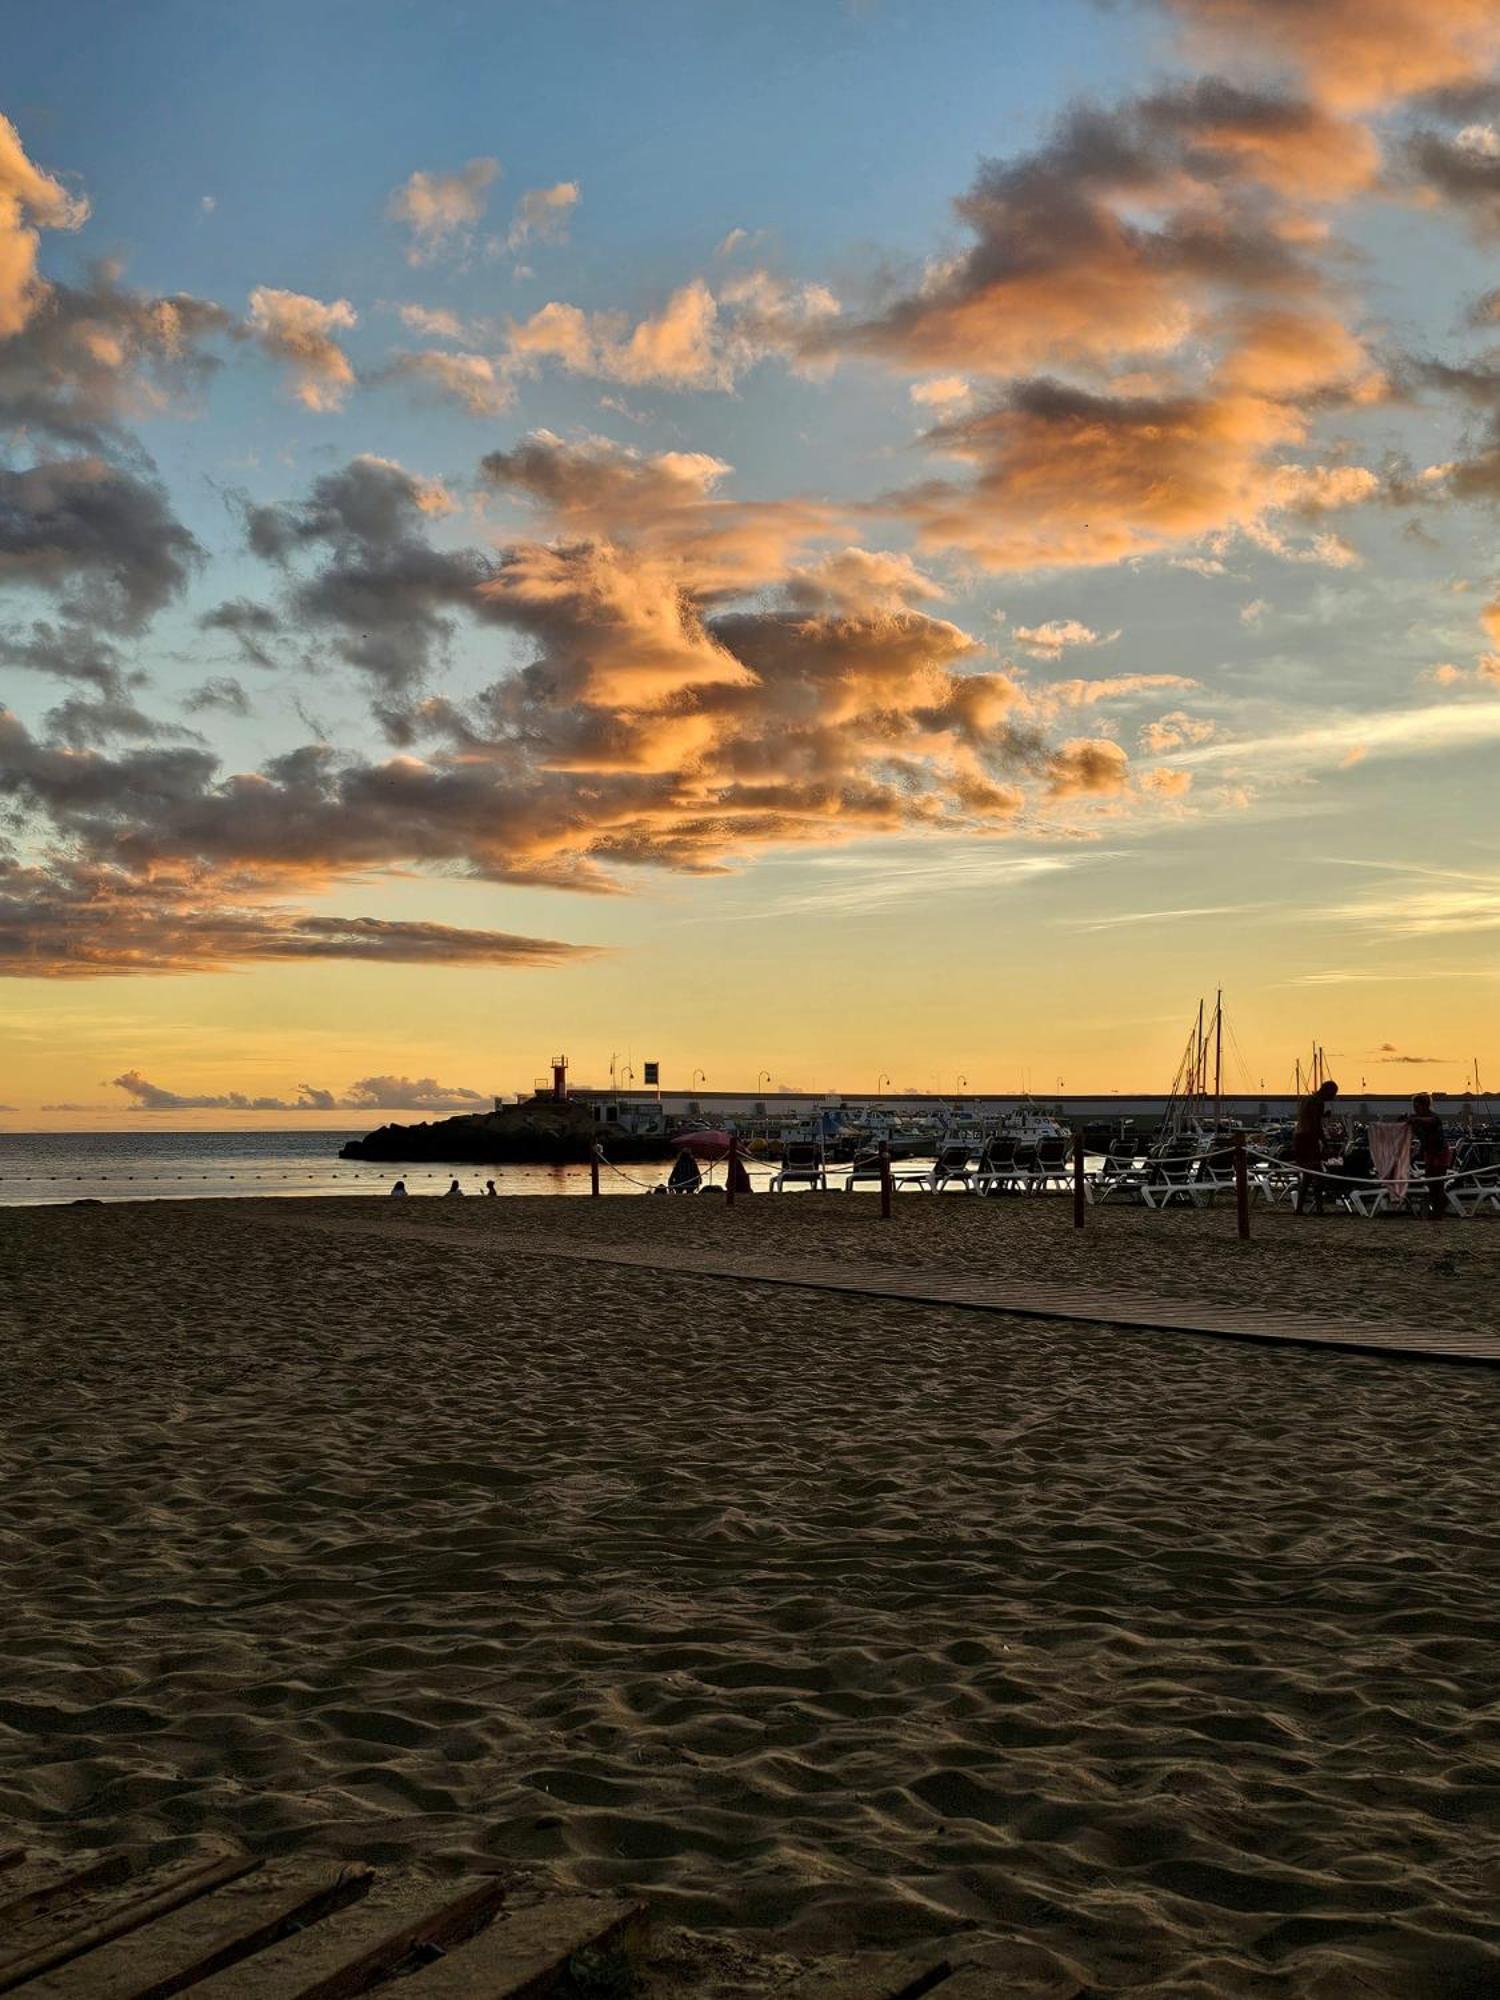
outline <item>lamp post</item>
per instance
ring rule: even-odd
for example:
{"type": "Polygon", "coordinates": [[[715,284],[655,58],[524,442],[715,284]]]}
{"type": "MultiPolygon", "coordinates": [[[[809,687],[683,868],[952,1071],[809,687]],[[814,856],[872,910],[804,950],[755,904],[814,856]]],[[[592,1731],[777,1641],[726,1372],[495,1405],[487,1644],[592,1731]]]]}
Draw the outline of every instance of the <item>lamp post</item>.
{"type": "Polygon", "coordinates": [[[891,1080],[889,1074],[882,1074],[877,1077],[876,1096],[880,1095],[884,1086],[888,1086],[891,1080]]]}
{"type": "Polygon", "coordinates": [[[759,1094],[761,1089],[762,1083],[768,1084],[771,1080],[772,1074],[769,1070],[762,1070],[757,1073],[757,1094],[759,1094]]]}
{"type": "Polygon", "coordinates": [[[960,1094],[967,1088],[968,1080],[965,1075],[960,1074],[955,1077],[956,1094],[960,1094]]]}
{"type": "Polygon", "coordinates": [[[696,1089],[699,1079],[706,1083],[706,1072],[700,1069],[694,1069],[691,1074],[690,1090],[696,1089]]]}

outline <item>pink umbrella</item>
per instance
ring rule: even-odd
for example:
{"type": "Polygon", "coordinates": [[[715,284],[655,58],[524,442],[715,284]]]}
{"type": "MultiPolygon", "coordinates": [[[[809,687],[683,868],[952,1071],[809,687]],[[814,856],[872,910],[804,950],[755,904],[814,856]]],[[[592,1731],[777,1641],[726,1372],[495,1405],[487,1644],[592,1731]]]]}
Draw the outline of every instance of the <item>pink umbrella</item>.
{"type": "Polygon", "coordinates": [[[731,1135],[721,1130],[706,1130],[677,1135],[672,1142],[679,1150],[687,1152],[696,1159],[714,1161],[727,1157],[731,1144],[731,1135]]]}

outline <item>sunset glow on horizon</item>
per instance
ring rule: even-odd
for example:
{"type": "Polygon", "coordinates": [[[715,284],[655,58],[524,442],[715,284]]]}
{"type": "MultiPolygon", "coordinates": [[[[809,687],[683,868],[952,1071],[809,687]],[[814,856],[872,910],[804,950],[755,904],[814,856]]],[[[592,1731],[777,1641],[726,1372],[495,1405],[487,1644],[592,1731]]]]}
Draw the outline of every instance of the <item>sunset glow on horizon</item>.
{"type": "Polygon", "coordinates": [[[276,5],[57,10],[17,25],[0,110],[0,1047],[0,1128],[368,1124],[460,1110],[529,1087],[564,1048],[581,1083],[655,1058],[669,1085],[782,1089],[1165,1090],[1201,993],[1225,989],[1235,1091],[1284,1090],[1311,1042],[1368,1091],[1460,1090],[1500,1067],[1491,1027],[1500,990],[1500,559],[1500,0],[1171,0],[1103,11],[1086,0],[773,0],[745,12],[689,4],[276,5]]]}

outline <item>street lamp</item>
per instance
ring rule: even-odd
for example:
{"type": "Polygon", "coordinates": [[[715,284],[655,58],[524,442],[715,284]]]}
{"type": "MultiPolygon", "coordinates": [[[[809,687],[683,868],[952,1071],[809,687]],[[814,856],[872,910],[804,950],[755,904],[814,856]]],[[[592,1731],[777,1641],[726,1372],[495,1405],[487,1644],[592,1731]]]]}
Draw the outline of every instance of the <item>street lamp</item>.
{"type": "Polygon", "coordinates": [[[889,1085],[891,1079],[888,1074],[882,1074],[877,1078],[876,1095],[881,1094],[883,1087],[889,1085]]]}
{"type": "Polygon", "coordinates": [[[706,1084],[706,1072],[700,1069],[694,1069],[691,1074],[690,1089],[696,1089],[699,1079],[702,1079],[706,1084]]]}
{"type": "Polygon", "coordinates": [[[757,1073],[757,1094],[760,1093],[762,1083],[769,1084],[773,1074],[768,1070],[763,1070],[757,1073]]]}
{"type": "Polygon", "coordinates": [[[967,1088],[968,1080],[965,1075],[960,1074],[955,1077],[956,1091],[960,1093],[967,1088]]]}

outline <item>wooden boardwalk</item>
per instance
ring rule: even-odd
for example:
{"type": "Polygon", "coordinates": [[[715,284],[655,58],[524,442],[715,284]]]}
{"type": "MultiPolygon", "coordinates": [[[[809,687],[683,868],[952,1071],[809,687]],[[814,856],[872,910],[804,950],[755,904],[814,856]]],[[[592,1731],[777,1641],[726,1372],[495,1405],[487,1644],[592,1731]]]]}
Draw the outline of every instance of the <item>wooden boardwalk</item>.
{"type": "MultiPolygon", "coordinates": [[[[649,1929],[646,1906],[634,1897],[558,1893],[541,1895],[494,1873],[439,1882],[411,1871],[386,1873],[309,1854],[262,1860],[224,1841],[200,1840],[174,1862],[140,1870],[126,1854],[59,1859],[0,1844],[0,1993],[21,2000],[163,2000],[186,1991],[195,2000],[353,2000],[382,1991],[409,2000],[571,2000],[641,1992],[649,1929]]],[[[858,1953],[836,1970],[807,1975],[775,1988],[782,2000],[916,2000],[937,1990],[950,2000],[1012,2000],[1014,1984],[971,1954],[977,1940],[960,1938],[912,1951],[858,1953]]],[[[1048,1989],[1057,2000],[1086,2000],[1070,1979],[1048,1989]]]]}
{"type": "Polygon", "coordinates": [[[427,1242],[504,1255],[585,1261],[715,1279],[798,1287],[1020,1317],[1098,1324],[1129,1330],[1188,1333],[1276,1344],[1334,1348],[1393,1356],[1473,1363],[1500,1363],[1500,1329],[1480,1334],[1451,1327],[1421,1327],[1393,1320],[1361,1321],[1266,1311],[1192,1298],[1168,1299],[1128,1289],[1103,1290],[1011,1282],[936,1269],[828,1259],[758,1258],[733,1252],[584,1242],[572,1237],[520,1234],[423,1223],[402,1206],[399,1215],[369,1223],[341,1218],[275,1218],[278,1225],[427,1242]]]}

